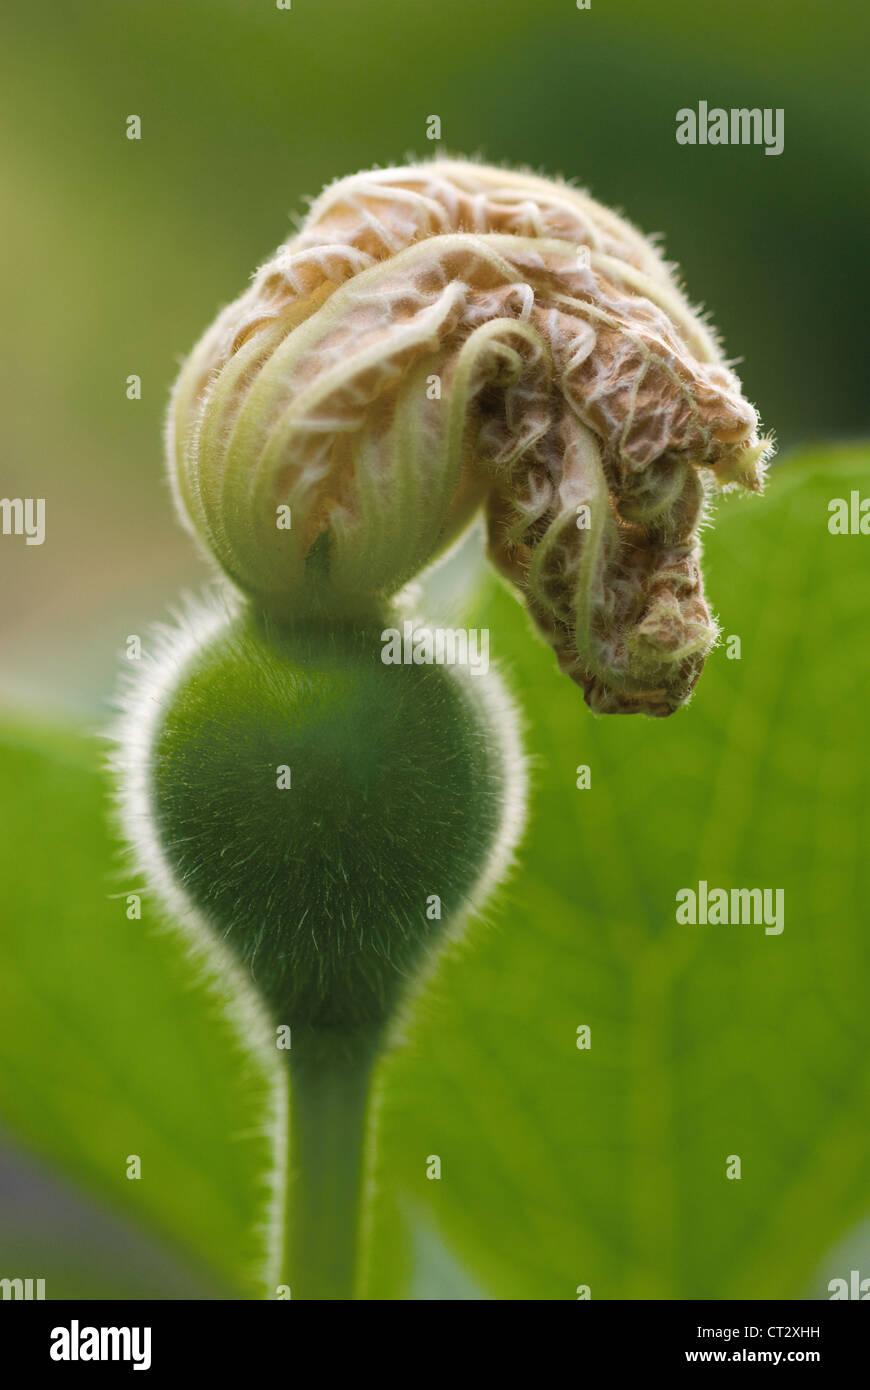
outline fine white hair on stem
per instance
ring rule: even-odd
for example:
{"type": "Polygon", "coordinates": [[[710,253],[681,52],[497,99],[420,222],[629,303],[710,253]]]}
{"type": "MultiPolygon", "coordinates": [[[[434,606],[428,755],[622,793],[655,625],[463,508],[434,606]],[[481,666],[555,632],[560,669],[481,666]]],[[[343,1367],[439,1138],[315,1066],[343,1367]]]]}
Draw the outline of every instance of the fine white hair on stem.
{"type": "Polygon", "coordinates": [[[156,832],[151,797],[152,747],[158,723],[193,656],[236,612],[240,602],[228,587],[216,586],[202,598],[185,597],[172,623],[155,624],[143,645],[142,658],[125,673],[118,698],[118,716],[107,734],[113,746],[108,760],[115,793],[115,815],[126,849],[127,866],[144,878],[146,886],[166,910],[160,928],[174,933],[212,1002],[216,1020],[228,1030],[242,1062],[236,1084],[258,1090],[263,1104],[262,1128],[231,1136],[233,1141],[264,1139],[272,1158],[263,1171],[261,1204],[251,1231],[262,1253],[245,1272],[270,1295],[279,1280],[282,1255],[282,1220],[287,1159],[288,1111],[287,1079],[275,1046],[275,1037],[264,1004],[234,957],[180,888],[166,860],[156,832]]]}
{"type": "MultiPolygon", "coordinates": [[[[249,1061],[250,1075],[267,1088],[264,1127],[274,1156],[257,1225],[264,1254],[264,1271],[256,1271],[268,1288],[277,1282],[282,1252],[281,1231],[287,1169],[287,1089],[285,1069],[279,1065],[270,1021],[262,1000],[222,937],[222,927],[194,905],[163,847],[157,821],[154,788],[154,751],[163,719],[198,656],[245,614],[246,604],[227,586],[216,587],[203,598],[188,598],[175,615],[175,622],[155,626],[135,672],[127,675],[120,703],[120,714],[112,734],[114,744],[111,765],[117,789],[117,814],[133,865],[166,910],[218,1009],[249,1061]]],[[[418,968],[405,984],[398,1008],[389,1025],[387,1039],[392,1047],[401,1042],[409,1011],[423,990],[443,947],[460,942],[470,918],[481,918],[490,895],[512,868],[526,819],[528,770],[523,752],[518,712],[499,673],[490,668],[483,678],[459,662],[444,667],[444,678],[460,687],[475,710],[483,742],[498,754],[498,823],[494,837],[479,862],[477,875],[443,925],[437,948],[426,946],[418,968]]]]}

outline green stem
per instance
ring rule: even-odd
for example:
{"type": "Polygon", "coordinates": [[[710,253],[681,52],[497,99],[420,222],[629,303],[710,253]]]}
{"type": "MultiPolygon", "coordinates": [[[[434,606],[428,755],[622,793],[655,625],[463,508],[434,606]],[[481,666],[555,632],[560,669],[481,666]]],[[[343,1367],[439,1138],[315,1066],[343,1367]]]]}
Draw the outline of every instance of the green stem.
{"type": "Polygon", "coordinates": [[[319,1300],[352,1300],[355,1294],[365,1122],[375,1048],[365,1045],[349,1057],[327,1048],[302,1057],[291,1057],[290,1164],[286,1209],[285,1260],[284,1280],[290,1287],[292,1299],[319,1300]]]}

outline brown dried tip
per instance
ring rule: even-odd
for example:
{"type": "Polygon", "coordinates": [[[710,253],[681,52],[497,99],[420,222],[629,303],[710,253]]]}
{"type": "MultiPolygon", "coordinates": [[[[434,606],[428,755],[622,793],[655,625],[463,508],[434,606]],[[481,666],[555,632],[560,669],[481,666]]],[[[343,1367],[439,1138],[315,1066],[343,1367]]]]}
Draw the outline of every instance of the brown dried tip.
{"type": "Polygon", "coordinates": [[[491,559],[516,586],[561,664],[596,712],[667,715],[687,700],[718,632],[703,595],[698,532],[714,485],[759,490],[770,442],[758,436],[758,418],[709,330],[688,304],[659,252],[623,219],[565,183],[466,162],[438,161],[359,174],[333,184],[315,202],[300,231],[258,272],[249,290],[222,313],[189,359],[175,391],[170,433],[170,471],[184,518],[239,586],[278,614],[305,605],[316,582],[320,600],[338,608],[393,594],[455,539],[481,504],[487,512],[491,559]],[[290,508],[291,530],[275,525],[280,508],[290,508]],[[318,565],[307,563],[318,541],[318,565]]]}

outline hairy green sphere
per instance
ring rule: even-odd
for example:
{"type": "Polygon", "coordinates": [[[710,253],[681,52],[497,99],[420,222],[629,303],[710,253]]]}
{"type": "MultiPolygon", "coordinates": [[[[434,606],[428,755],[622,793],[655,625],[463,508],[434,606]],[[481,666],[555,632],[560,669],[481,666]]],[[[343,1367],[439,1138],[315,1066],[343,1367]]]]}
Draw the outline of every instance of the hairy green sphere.
{"type": "Polygon", "coordinates": [[[225,941],[252,977],[278,1021],[305,1036],[376,1037],[424,955],[499,873],[510,851],[521,758],[496,678],[440,665],[384,665],[381,627],[279,630],[246,611],[214,630],[189,658],[162,698],[148,753],[148,798],[153,831],[165,869],[183,896],[225,941]]]}

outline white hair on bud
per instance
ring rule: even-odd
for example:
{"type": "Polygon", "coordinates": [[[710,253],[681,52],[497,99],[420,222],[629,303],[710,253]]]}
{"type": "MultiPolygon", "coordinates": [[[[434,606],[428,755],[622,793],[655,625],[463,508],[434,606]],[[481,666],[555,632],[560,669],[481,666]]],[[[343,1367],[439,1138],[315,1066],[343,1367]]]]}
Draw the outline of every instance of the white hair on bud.
{"type": "Polygon", "coordinates": [[[117,700],[119,715],[107,734],[113,745],[108,761],[115,789],[115,817],[127,849],[128,866],[143,876],[147,887],[166,909],[164,928],[178,939],[212,1001],[218,1021],[228,1029],[243,1063],[237,1085],[260,1089],[265,1109],[261,1129],[229,1136],[233,1142],[265,1138],[273,1158],[263,1176],[262,1205],[252,1231],[262,1250],[262,1259],[255,1257],[247,1274],[270,1294],[279,1280],[282,1260],[287,1163],[288,1107],[286,1069],[278,1058],[273,1027],[259,996],[232,955],[177,884],[155,832],[150,788],[153,740],[159,721],[192,658],[239,608],[239,598],[227,587],[215,587],[203,597],[186,596],[172,623],[154,624],[135,669],[125,672],[117,700]]]}

